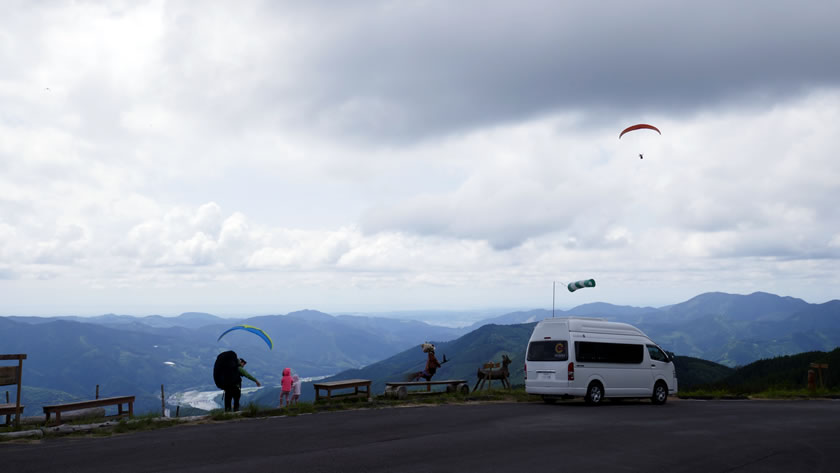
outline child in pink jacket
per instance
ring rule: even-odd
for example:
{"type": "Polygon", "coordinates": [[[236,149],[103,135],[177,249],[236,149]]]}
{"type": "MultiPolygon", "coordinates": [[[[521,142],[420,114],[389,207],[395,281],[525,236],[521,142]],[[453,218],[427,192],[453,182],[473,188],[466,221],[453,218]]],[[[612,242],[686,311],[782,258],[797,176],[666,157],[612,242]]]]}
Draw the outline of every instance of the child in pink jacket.
{"type": "Polygon", "coordinates": [[[277,407],[283,407],[285,398],[285,406],[289,406],[290,395],[292,388],[293,380],[291,374],[291,369],[287,367],[282,371],[281,386],[280,405],[277,407]]]}

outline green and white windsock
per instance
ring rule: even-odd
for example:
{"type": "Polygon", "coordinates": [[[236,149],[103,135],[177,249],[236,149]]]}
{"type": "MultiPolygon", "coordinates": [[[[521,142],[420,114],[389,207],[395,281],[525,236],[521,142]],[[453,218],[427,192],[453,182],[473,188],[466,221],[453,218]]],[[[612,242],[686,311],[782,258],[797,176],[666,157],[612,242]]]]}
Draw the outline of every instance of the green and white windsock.
{"type": "Polygon", "coordinates": [[[568,284],[567,288],[571,292],[587,287],[595,287],[596,284],[594,279],[589,279],[585,280],[582,280],[574,282],[568,284]]]}

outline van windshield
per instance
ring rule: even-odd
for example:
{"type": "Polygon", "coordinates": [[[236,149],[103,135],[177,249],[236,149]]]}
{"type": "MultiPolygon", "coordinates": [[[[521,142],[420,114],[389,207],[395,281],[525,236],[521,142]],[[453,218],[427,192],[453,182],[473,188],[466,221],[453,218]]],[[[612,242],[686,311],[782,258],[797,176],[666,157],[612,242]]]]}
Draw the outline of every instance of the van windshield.
{"type": "Polygon", "coordinates": [[[531,342],[528,347],[527,357],[527,361],[564,361],[568,360],[568,341],[539,341],[531,342]]]}

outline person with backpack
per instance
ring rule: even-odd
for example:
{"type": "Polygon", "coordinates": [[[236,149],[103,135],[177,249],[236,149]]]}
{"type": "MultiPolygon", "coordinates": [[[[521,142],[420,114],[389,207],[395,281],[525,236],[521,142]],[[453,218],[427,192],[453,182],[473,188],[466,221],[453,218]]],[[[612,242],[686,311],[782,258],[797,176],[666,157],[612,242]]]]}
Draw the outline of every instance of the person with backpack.
{"type": "Polygon", "coordinates": [[[225,389],[225,410],[226,412],[230,411],[231,399],[233,402],[233,411],[237,412],[240,406],[241,388],[241,378],[245,377],[256,383],[257,388],[261,386],[261,384],[256,378],[246,371],[244,367],[247,363],[244,359],[240,358],[239,357],[238,376],[235,377],[236,383],[235,385],[229,385],[228,389],[225,389]]]}
{"type": "Polygon", "coordinates": [[[247,362],[243,359],[238,357],[234,351],[226,351],[218,355],[214,367],[213,375],[216,386],[224,391],[224,405],[226,413],[231,410],[231,403],[234,412],[239,410],[239,403],[241,395],[241,377],[245,377],[255,382],[258,387],[261,386],[260,382],[243,368],[247,362]]]}

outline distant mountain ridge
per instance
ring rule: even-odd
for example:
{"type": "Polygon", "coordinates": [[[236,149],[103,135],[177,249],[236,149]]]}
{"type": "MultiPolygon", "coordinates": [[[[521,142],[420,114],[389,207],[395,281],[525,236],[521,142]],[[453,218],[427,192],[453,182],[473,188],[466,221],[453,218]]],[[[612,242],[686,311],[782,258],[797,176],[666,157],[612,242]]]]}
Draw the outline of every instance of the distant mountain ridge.
{"type": "MultiPolygon", "coordinates": [[[[248,361],[247,369],[265,384],[279,384],[282,368],[289,366],[304,376],[323,376],[372,363],[429,339],[454,338],[459,334],[455,329],[433,326],[420,322],[362,317],[333,316],[315,311],[300,311],[285,315],[256,316],[239,320],[223,319],[207,314],[183,315],[161,323],[157,316],[133,318],[109,315],[76,321],[73,317],[0,317],[0,345],[3,353],[26,353],[28,357],[24,364],[24,384],[81,397],[92,397],[97,384],[101,386],[103,395],[134,394],[138,396],[138,410],[159,408],[160,385],[164,384],[168,393],[190,389],[213,390],[212,369],[216,355],[223,350],[232,349],[248,361]],[[271,351],[261,339],[243,331],[232,332],[217,342],[218,336],[226,329],[238,323],[260,326],[272,336],[275,346],[271,351]],[[211,322],[207,325],[190,327],[196,321],[211,322]]],[[[36,405],[27,402],[27,409],[39,409],[36,405]]]]}
{"type": "MultiPolygon", "coordinates": [[[[329,314],[309,309],[282,315],[264,315],[231,319],[203,313],[186,313],[176,317],[153,315],[142,317],[108,314],[97,317],[0,317],[0,352],[29,354],[24,366],[24,384],[40,390],[39,398],[54,392],[68,396],[91,397],[97,383],[102,386],[102,395],[132,393],[138,395],[138,413],[146,406],[158,409],[160,384],[166,385],[167,392],[214,389],[211,372],[215,357],[221,350],[232,349],[249,361],[247,369],[268,386],[279,384],[281,370],[288,366],[304,377],[353,372],[366,377],[370,368],[378,376],[393,375],[422,366],[424,358],[417,347],[424,341],[436,341],[440,353],[447,353],[448,343],[459,342],[458,354],[444,367],[455,376],[468,376],[478,363],[500,358],[502,351],[514,356],[512,370],[521,369],[521,356],[530,331],[521,327],[508,330],[501,326],[524,326],[552,316],[550,309],[511,312],[461,328],[441,327],[412,320],[329,314]],[[215,341],[222,331],[240,322],[264,328],[274,339],[274,349],[270,351],[260,339],[243,331],[229,333],[219,342],[215,341]]],[[[635,324],[666,349],[679,356],[707,360],[731,367],[746,365],[756,360],[813,351],[829,351],[840,345],[840,300],[815,305],[795,298],[759,292],[747,295],[707,293],[677,304],[659,308],[592,303],[553,312],[557,317],[573,315],[603,318],[635,324]]]]}
{"type": "MultiPolygon", "coordinates": [[[[759,359],[814,350],[830,350],[840,345],[840,299],[820,304],[812,304],[796,298],[779,296],[763,292],[742,295],[713,292],[701,294],[684,302],[662,308],[619,306],[606,303],[593,303],[553,312],[558,317],[575,316],[600,317],[608,320],[629,323],[637,326],[659,343],[677,354],[705,359],[731,366],[743,365],[759,359]]],[[[478,322],[469,328],[476,328],[487,323],[508,324],[535,322],[552,316],[552,310],[537,309],[512,313],[478,322]]]]}
{"type": "Polygon", "coordinates": [[[56,320],[63,320],[117,327],[121,326],[141,324],[157,328],[174,327],[197,328],[213,324],[226,323],[234,319],[227,319],[210,314],[194,312],[187,312],[174,317],[167,317],[159,315],[136,316],[112,314],[86,317],[76,316],[36,317],[16,316],[10,316],[4,317],[10,320],[26,323],[35,324],[46,323],[56,320]]]}
{"type": "MultiPolygon", "coordinates": [[[[730,294],[719,292],[701,294],[683,302],[659,308],[616,305],[602,302],[588,303],[566,310],[555,309],[554,316],[559,317],[575,316],[600,317],[630,323],[640,323],[650,320],[671,322],[676,321],[684,321],[706,317],[723,316],[738,321],[777,321],[786,319],[800,312],[820,312],[819,306],[835,310],[840,303],[837,299],[821,304],[813,304],[797,298],[779,296],[763,292],[757,292],[747,295],[730,294]]],[[[536,309],[529,311],[520,311],[482,320],[471,325],[471,329],[490,323],[502,324],[509,323],[527,323],[544,319],[552,316],[552,310],[536,309]]]]}

